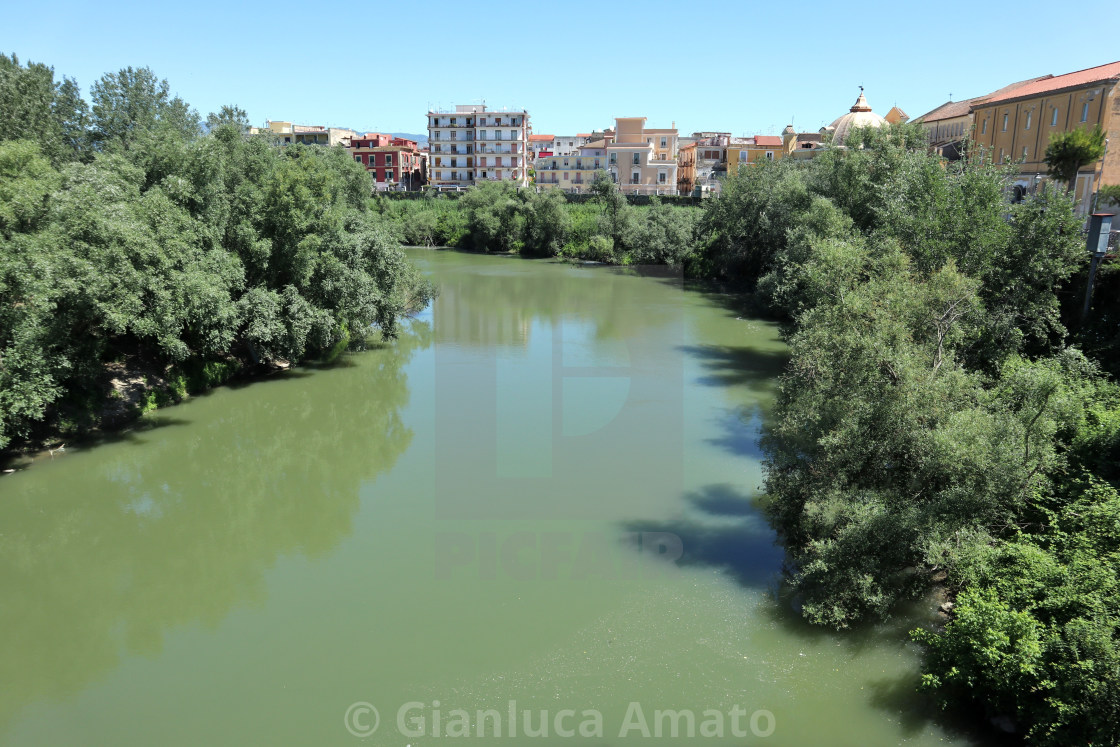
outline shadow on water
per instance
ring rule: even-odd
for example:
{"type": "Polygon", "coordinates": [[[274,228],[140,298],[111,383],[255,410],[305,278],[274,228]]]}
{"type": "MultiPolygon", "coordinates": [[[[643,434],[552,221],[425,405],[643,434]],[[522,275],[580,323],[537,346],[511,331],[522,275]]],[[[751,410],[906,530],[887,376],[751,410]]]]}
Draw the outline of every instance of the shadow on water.
{"type": "Polygon", "coordinates": [[[762,386],[771,386],[783,372],[789,359],[788,352],[783,349],[772,350],[738,346],[704,344],[679,346],[678,350],[699,361],[706,374],[696,379],[697,383],[705,386],[722,387],[746,386],[754,390],[762,386]]]}
{"type": "Polygon", "coordinates": [[[781,565],[782,550],[776,546],[773,533],[750,498],[728,485],[711,485],[685,495],[685,499],[691,508],[690,514],[666,521],[637,520],[624,523],[623,530],[628,533],[639,532],[669,533],[679,538],[682,554],[677,563],[684,567],[709,567],[727,574],[744,588],[772,588],[777,579],[774,569],[781,565]]]}
{"type": "Polygon", "coordinates": [[[722,433],[717,437],[706,439],[707,443],[736,455],[760,462],[764,460],[766,454],[761,447],[759,437],[762,425],[762,409],[757,404],[749,406],[730,409],[719,418],[717,424],[722,433]]]}
{"type": "Polygon", "coordinates": [[[125,655],[158,655],[168,631],[187,624],[217,626],[235,608],[267,599],[266,573],[283,557],[322,558],[351,534],[362,487],[393,466],[412,441],[412,432],[400,415],[410,396],[404,367],[415,350],[431,345],[431,327],[415,322],[392,347],[372,352],[340,375],[302,376],[298,386],[262,386],[224,399],[222,408],[191,409],[189,421],[170,414],[148,416],[140,427],[105,437],[105,448],[77,450],[44,469],[0,477],[3,493],[0,503],[0,674],[0,730],[27,705],[70,696],[114,669],[125,655]],[[120,441],[145,444],[143,449],[109,448],[120,441]]]}

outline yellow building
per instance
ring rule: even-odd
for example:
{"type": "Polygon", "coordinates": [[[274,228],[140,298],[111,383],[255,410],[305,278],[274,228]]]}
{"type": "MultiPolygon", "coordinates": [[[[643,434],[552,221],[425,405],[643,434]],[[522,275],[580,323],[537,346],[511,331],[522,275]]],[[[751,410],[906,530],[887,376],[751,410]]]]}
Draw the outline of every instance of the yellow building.
{"type": "Polygon", "coordinates": [[[729,177],[735,175],[741,165],[756,163],[762,160],[779,160],[785,158],[805,159],[813,157],[822,151],[820,133],[797,133],[791,125],[787,125],[781,136],[756,136],[752,138],[733,138],[727,149],[727,172],[729,177]]]}
{"type": "Polygon", "coordinates": [[[963,142],[973,135],[973,111],[975,107],[994,97],[1003,95],[1022,86],[1043,79],[1033,78],[1011,84],[989,94],[955,102],[950,100],[921,116],[916,120],[922,127],[933,150],[947,160],[959,160],[963,155],[963,142]]]}
{"type": "Polygon", "coordinates": [[[1091,209],[1092,195],[1099,186],[1120,183],[1120,101],[1117,84],[1120,80],[1120,61],[1058,76],[1046,76],[973,105],[974,140],[985,156],[1000,162],[1021,162],[1016,188],[1019,195],[1031,191],[1048,179],[1044,156],[1051,137],[1058,133],[1101,126],[1112,146],[1103,158],[1082,168],[1075,181],[1075,193],[1079,211],[1084,213],[1091,209]]]}

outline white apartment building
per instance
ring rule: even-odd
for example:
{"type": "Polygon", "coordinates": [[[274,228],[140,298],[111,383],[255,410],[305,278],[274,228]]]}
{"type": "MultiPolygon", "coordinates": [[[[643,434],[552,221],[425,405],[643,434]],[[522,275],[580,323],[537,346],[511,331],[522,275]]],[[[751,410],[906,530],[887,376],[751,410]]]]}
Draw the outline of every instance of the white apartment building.
{"type": "Polygon", "coordinates": [[[489,111],[485,105],[457,105],[454,111],[428,111],[429,157],[429,184],[439,189],[454,189],[472,186],[483,181],[509,181],[521,186],[528,185],[530,117],[526,110],[489,111]]]}

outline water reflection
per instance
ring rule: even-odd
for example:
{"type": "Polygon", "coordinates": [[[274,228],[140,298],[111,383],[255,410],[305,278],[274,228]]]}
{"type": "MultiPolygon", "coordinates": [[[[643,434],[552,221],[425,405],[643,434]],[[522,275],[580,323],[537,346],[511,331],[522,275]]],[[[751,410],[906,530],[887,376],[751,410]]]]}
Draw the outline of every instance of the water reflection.
{"type": "Polygon", "coordinates": [[[362,354],[349,370],[321,371],[296,381],[299,371],[281,380],[262,382],[169,411],[176,420],[193,420],[188,427],[170,427],[134,432],[113,443],[82,451],[3,479],[0,510],[0,724],[7,724],[26,703],[72,695],[113,668],[125,653],[159,653],[166,631],[191,622],[214,626],[236,606],[264,599],[263,573],[283,555],[322,556],[348,535],[359,504],[359,487],[392,466],[413,438],[399,413],[410,397],[403,366],[417,349],[431,344],[430,326],[415,321],[394,345],[362,354]],[[218,397],[229,408],[215,413],[218,397]]]}

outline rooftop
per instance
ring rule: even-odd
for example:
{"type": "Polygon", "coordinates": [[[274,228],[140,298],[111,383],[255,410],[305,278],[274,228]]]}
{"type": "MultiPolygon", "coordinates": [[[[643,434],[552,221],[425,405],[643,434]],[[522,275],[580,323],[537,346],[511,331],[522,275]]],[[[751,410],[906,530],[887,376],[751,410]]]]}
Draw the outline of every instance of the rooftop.
{"type": "Polygon", "coordinates": [[[989,96],[982,104],[993,104],[1092,84],[1107,81],[1120,79],[1120,61],[1102,65],[1057,76],[1043,76],[1016,86],[1011,90],[1002,89],[989,96]]]}
{"type": "Polygon", "coordinates": [[[755,143],[760,146],[781,146],[783,142],[781,137],[777,136],[761,135],[754,136],[755,143]]]}

